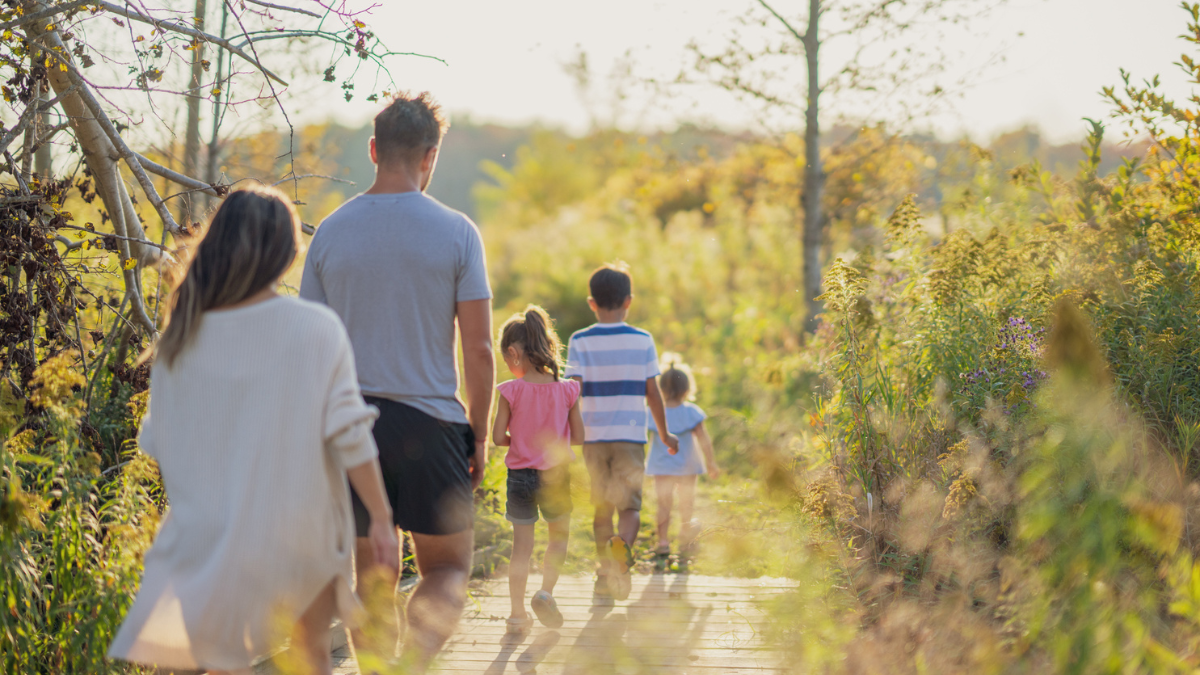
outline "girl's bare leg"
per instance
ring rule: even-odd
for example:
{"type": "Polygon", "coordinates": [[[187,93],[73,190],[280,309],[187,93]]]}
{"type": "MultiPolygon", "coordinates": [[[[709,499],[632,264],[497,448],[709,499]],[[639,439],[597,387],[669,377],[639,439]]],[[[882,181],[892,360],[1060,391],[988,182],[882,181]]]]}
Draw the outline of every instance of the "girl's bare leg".
{"type": "Polygon", "coordinates": [[[560,571],[566,557],[570,527],[569,517],[555,522],[548,523],[549,537],[544,559],[543,582],[541,589],[552,594],[560,575],[560,571]]]}
{"type": "Polygon", "coordinates": [[[525,605],[525,598],[529,569],[529,565],[534,545],[534,524],[514,524],[514,534],[513,545],[509,568],[509,585],[512,608],[511,618],[523,618],[527,616],[525,605]]]}
{"type": "Polygon", "coordinates": [[[665,550],[669,549],[669,527],[671,512],[673,505],[673,494],[677,477],[660,475],[655,477],[655,483],[657,499],[657,524],[658,550],[665,550]]]}
{"type": "Polygon", "coordinates": [[[697,480],[697,475],[675,477],[678,488],[678,498],[681,527],[680,538],[680,550],[685,550],[691,547],[698,533],[696,525],[693,521],[694,503],[697,480]]]}

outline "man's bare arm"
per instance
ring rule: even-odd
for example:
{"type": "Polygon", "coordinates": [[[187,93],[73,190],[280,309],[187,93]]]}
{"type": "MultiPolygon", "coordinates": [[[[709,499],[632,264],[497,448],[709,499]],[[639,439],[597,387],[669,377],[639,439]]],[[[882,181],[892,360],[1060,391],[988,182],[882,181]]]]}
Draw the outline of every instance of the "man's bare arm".
{"type": "Polygon", "coordinates": [[[457,302],[456,310],[463,354],[466,405],[469,423],[475,435],[476,442],[475,455],[472,460],[472,479],[473,489],[480,485],[487,462],[488,428],[495,383],[495,361],[492,343],[492,312],[490,299],[457,302]]]}

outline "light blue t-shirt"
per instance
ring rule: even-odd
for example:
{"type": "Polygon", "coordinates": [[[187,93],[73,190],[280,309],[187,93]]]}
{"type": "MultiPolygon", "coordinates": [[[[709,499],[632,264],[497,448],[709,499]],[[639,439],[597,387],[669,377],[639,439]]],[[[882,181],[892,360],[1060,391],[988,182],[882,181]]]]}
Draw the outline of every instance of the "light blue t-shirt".
{"type": "Polygon", "coordinates": [[[690,475],[703,474],[705,470],[700,452],[696,445],[693,431],[707,417],[703,410],[691,402],[685,402],[678,406],[665,408],[666,421],[669,431],[677,436],[679,441],[678,453],[672,456],[658,437],[656,427],[652,417],[649,422],[649,429],[655,432],[652,436],[649,456],[645,473],[649,475],[690,475]]]}

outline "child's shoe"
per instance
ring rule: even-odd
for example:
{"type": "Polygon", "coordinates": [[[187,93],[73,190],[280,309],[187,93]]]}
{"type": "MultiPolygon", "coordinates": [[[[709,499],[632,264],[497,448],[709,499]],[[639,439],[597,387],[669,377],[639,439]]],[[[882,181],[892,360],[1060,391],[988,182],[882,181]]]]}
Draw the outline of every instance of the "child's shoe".
{"type": "Polygon", "coordinates": [[[654,553],[654,559],[655,569],[660,572],[668,571],[670,567],[670,551],[669,546],[657,548],[654,553]]]}
{"type": "Polygon", "coordinates": [[[550,593],[544,590],[540,590],[534,594],[530,605],[542,624],[550,628],[558,628],[562,626],[564,621],[563,615],[557,607],[556,601],[550,593]]]}
{"type": "Polygon", "coordinates": [[[613,572],[607,576],[610,590],[614,599],[622,601],[627,599],[631,591],[631,575],[630,571],[634,563],[631,549],[620,536],[615,535],[610,538],[607,545],[609,556],[613,563],[613,572]]]}
{"type": "Polygon", "coordinates": [[[506,620],[506,635],[515,637],[527,635],[532,627],[532,618],[527,616],[523,617],[511,617],[506,620]]]}

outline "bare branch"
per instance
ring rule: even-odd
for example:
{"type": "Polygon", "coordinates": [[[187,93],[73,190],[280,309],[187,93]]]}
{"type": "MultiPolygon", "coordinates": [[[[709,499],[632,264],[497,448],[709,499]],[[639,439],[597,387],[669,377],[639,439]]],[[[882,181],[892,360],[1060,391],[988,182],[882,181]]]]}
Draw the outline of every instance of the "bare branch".
{"type": "Polygon", "coordinates": [[[222,197],[227,191],[227,185],[224,190],[205,183],[199,180],[174,171],[157,163],[138,153],[134,153],[139,164],[150,172],[189,188],[216,197],[222,197]]]}
{"type": "Polygon", "coordinates": [[[179,234],[179,227],[164,204],[152,182],[147,176],[137,155],[129,148],[104,111],[99,102],[87,87],[78,71],[70,61],[58,51],[65,50],[57,36],[47,35],[58,44],[45,52],[53,55],[59,63],[66,66],[68,76],[73,86],[79,87],[78,95],[127,164],[162,220],[165,227],[173,234],[179,234]]]}
{"type": "Polygon", "coordinates": [[[61,235],[56,235],[55,239],[64,245],[66,251],[71,251],[80,248],[86,240],[73,241],[66,237],[61,235]]]}
{"type": "Polygon", "coordinates": [[[343,184],[351,185],[355,185],[357,184],[353,181],[332,176],[317,174],[302,174],[304,175],[290,176],[286,177],[272,184],[272,186],[277,186],[282,183],[290,181],[311,178],[320,178],[343,184]]]}
{"type": "Polygon", "coordinates": [[[782,16],[764,0],[758,0],[759,4],[775,17],[795,38],[805,45],[806,49],[811,47],[808,43],[803,34],[799,32],[782,16]]]}
{"type": "MultiPolygon", "coordinates": [[[[164,251],[170,251],[166,246],[145,239],[125,236],[113,233],[96,232],[87,228],[71,225],[59,225],[56,229],[67,229],[81,231],[90,233],[102,238],[106,238],[110,237],[127,241],[136,242],[145,245],[154,247],[164,251]]],[[[71,242],[74,245],[69,248],[75,248],[82,244],[82,240],[78,242],[71,242]]],[[[65,240],[64,244],[71,241],[65,237],[59,237],[59,240],[65,240]]]]}
{"type": "Polygon", "coordinates": [[[184,25],[159,19],[137,12],[133,12],[109,2],[100,1],[97,5],[111,12],[127,18],[149,24],[162,31],[168,30],[176,32],[220,46],[239,56],[253,65],[267,77],[287,86],[287,82],[265,67],[261,62],[227,40],[184,25]]]}
{"type": "Polygon", "coordinates": [[[27,107],[13,127],[2,137],[0,137],[0,151],[7,151],[7,147],[20,135],[34,118],[39,107],[36,101],[32,101],[27,107]]]}
{"type": "Polygon", "coordinates": [[[0,31],[8,30],[22,25],[28,22],[43,20],[61,13],[67,12],[86,4],[90,4],[91,0],[71,0],[71,1],[58,5],[53,6],[41,11],[32,13],[4,23],[0,23],[0,31]]]}
{"type": "MultiPolygon", "coordinates": [[[[289,31],[272,31],[252,32],[244,34],[244,39],[237,43],[237,47],[244,47],[251,44],[270,40],[285,39],[296,37],[316,37],[353,48],[355,44],[336,33],[320,30],[291,30],[289,31]]],[[[444,59],[431,55],[413,52],[402,52],[386,51],[388,52],[376,53],[372,52],[371,56],[376,60],[391,56],[411,56],[433,60],[448,65],[444,59]]]]}
{"type": "Polygon", "coordinates": [[[245,2],[263,7],[302,14],[320,19],[324,18],[322,15],[312,11],[294,7],[289,7],[275,4],[261,0],[244,0],[245,2]]]}

